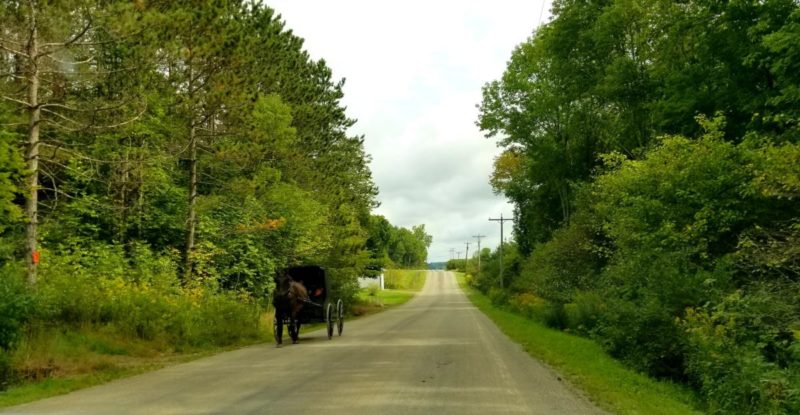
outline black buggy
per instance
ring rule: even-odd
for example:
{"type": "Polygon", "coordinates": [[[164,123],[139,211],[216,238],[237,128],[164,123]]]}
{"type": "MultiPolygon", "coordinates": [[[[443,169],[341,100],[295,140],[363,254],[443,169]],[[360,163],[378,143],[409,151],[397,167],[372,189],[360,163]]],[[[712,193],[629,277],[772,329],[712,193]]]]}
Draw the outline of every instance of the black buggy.
{"type": "Polygon", "coordinates": [[[294,323],[291,318],[291,312],[283,308],[276,296],[275,307],[275,315],[273,323],[273,328],[275,339],[278,345],[282,343],[283,327],[286,326],[293,343],[298,341],[301,324],[320,323],[326,323],[328,340],[332,338],[335,324],[340,337],[343,330],[343,303],[341,299],[333,300],[330,289],[330,281],[325,269],[319,266],[304,266],[290,267],[276,274],[275,279],[276,287],[284,287],[288,279],[301,283],[308,292],[308,301],[303,301],[303,305],[297,315],[294,323]]]}

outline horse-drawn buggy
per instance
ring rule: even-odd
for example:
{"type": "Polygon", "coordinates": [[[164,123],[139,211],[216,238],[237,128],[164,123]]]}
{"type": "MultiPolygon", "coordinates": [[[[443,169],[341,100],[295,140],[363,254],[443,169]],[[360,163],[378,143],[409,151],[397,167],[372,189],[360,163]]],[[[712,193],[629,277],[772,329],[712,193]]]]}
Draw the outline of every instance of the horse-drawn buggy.
{"type": "Polygon", "coordinates": [[[326,323],[328,340],[332,338],[335,324],[339,336],[343,332],[343,303],[341,299],[334,301],[331,295],[329,278],[324,268],[317,266],[299,266],[285,269],[275,275],[276,286],[273,298],[275,313],[273,325],[275,340],[278,345],[282,344],[283,329],[285,325],[294,344],[298,341],[301,324],[326,323]]]}

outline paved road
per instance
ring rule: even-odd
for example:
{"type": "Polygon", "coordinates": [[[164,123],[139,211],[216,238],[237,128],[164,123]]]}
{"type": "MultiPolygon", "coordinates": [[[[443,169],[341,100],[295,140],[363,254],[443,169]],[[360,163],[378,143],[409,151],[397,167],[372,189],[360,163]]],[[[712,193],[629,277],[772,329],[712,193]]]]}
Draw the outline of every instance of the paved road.
{"type": "Polygon", "coordinates": [[[453,273],[429,272],[424,290],[408,303],[395,309],[346,324],[343,336],[328,340],[322,331],[301,334],[300,343],[278,349],[273,346],[253,346],[61,396],[7,409],[4,413],[27,414],[145,414],[149,415],[170,414],[434,414],[567,414],[574,415],[603,413],[571,390],[551,371],[532,359],[508,339],[479,311],[473,307],[457,285],[453,273]]]}

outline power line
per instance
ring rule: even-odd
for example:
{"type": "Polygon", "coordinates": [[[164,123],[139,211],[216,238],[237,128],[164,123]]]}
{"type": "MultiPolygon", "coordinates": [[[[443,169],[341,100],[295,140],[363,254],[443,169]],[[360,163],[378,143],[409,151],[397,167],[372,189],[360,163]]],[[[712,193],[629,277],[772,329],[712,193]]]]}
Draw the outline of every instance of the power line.
{"type": "Polygon", "coordinates": [[[545,5],[547,2],[547,0],[542,0],[542,6],[541,4],[539,19],[538,17],[537,29],[541,26],[541,22],[545,5]]]}

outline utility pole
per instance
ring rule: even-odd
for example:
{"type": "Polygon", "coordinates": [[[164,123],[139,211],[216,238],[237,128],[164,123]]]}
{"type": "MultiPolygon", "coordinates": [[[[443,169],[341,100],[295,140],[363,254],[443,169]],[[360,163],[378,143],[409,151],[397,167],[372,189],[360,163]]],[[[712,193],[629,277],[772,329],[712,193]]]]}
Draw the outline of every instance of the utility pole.
{"type": "Polygon", "coordinates": [[[455,249],[454,248],[450,248],[450,259],[453,260],[454,258],[455,249]]]}
{"type": "Polygon", "coordinates": [[[468,257],[470,241],[465,243],[466,244],[465,263],[465,274],[467,273],[468,257]]]}
{"type": "Polygon", "coordinates": [[[502,212],[499,218],[489,218],[489,221],[496,221],[500,223],[501,234],[501,238],[499,250],[500,270],[500,288],[504,290],[503,269],[503,255],[504,233],[504,222],[509,221],[513,221],[513,219],[503,218],[502,212]]]}
{"type": "Polygon", "coordinates": [[[478,258],[478,273],[480,273],[481,263],[481,247],[480,249],[481,238],[487,237],[484,235],[482,235],[478,234],[480,235],[475,235],[472,237],[477,239],[478,258]]]}

